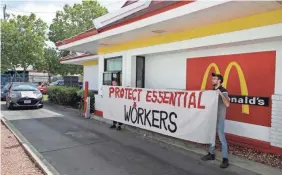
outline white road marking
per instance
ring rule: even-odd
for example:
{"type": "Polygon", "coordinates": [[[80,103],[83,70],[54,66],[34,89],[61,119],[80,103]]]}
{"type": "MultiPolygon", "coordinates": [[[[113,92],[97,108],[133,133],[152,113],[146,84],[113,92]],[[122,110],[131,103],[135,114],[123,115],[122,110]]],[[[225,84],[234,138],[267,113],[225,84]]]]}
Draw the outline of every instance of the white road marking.
{"type": "Polygon", "coordinates": [[[17,120],[27,119],[48,118],[57,117],[61,117],[65,116],[61,114],[47,109],[36,109],[34,110],[17,110],[5,111],[1,111],[1,118],[3,115],[9,120],[17,120]]]}
{"type": "Polygon", "coordinates": [[[51,114],[55,116],[63,116],[63,115],[47,109],[41,109],[41,111],[45,111],[47,113],[51,114]]]}

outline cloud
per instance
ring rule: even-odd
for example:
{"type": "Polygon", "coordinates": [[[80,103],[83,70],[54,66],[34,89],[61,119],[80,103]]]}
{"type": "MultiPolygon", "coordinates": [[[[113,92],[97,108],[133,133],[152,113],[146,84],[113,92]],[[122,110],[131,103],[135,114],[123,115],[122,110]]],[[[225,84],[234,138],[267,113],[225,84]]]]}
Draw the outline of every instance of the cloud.
{"type": "MultiPolygon", "coordinates": [[[[10,13],[16,15],[30,15],[32,11],[38,18],[40,18],[49,25],[53,22],[52,21],[56,14],[56,11],[61,10],[63,9],[64,5],[69,4],[67,5],[73,6],[74,3],[81,3],[81,0],[48,0],[50,1],[42,0],[21,0],[13,0],[5,1],[5,0],[1,2],[1,6],[2,8],[5,3],[7,6],[7,13],[10,13]]],[[[112,12],[117,10],[121,8],[121,6],[128,0],[97,0],[101,5],[107,8],[109,12],[112,12]]],[[[46,44],[51,47],[54,47],[54,43],[47,41],[46,44]]],[[[1,9],[0,11],[1,19],[3,19],[3,14],[1,9]]]]}
{"type": "Polygon", "coordinates": [[[57,4],[47,3],[49,4],[43,3],[42,3],[29,2],[25,3],[21,6],[17,6],[17,8],[7,8],[7,13],[11,13],[15,15],[30,15],[31,13],[32,12],[36,14],[36,16],[40,18],[44,21],[49,25],[53,22],[52,21],[56,14],[56,11],[61,10],[63,6],[62,4],[57,4]]]}
{"type": "MultiPolygon", "coordinates": [[[[75,0],[63,1],[53,0],[45,1],[41,0],[33,1],[14,1],[12,0],[5,4],[7,4],[7,13],[11,13],[15,15],[27,15],[31,14],[31,12],[35,13],[37,17],[41,18],[44,21],[49,25],[52,23],[52,19],[55,17],[56,11],[61,10],[62,10],[65,4],[67,4],[71,6],[75,3],[81,3],[81,0],[75,0]]],[[[98,0],[99,3],[103,6],[107,8],[109,12],[112,12],[118,10],[124,4],[126,0],[98,0]]],[[[1,18],[3,18],[3,14],[2,11],[0,12],[1,18]]],[[[1,4],[3,5],[2,6],[6,3],[5,2],[1,4]]]]}

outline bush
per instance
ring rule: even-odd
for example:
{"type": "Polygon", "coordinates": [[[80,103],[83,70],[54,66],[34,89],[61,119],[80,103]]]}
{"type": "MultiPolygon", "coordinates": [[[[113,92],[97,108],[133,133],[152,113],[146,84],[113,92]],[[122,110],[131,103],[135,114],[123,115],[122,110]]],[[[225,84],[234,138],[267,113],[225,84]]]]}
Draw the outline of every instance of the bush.
{"type": "Polygon", "coordinates": [[[77,96],[77,92],[80,89],[72,87],[56,86],[49,86],[47,92],[49,101],[56,104],[70,106],[75,107],[77,103],[80,99],[78,95],[77,96]]]}
{"type": "MultiPolygon", "coordinates": [[[[49,101],[56,104],[70,106],[74,107],[78,107],[78,103],[84,95],[84,91],[74,87],[56,86],[49,86],[47,92],[48,97],[49,101]]],[[[95,101],[94,92],[89,90],[88,97],[90,97],[90,111],[91,113],[95,112],[95,101]]],[[[82,106],[80,107],[83,107],[83,103],[82,106]]]]}

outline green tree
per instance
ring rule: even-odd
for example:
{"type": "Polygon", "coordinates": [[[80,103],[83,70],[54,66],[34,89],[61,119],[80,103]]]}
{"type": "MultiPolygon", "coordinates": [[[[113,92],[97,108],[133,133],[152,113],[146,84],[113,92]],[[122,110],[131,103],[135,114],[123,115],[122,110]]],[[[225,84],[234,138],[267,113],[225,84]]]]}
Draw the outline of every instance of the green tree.
{"type": "Polygon", "coordinates": [[[49,82],[51,82],[51,76],[55,74],[59,74],[58,73],[61,68],[61,65],[58,59],[59,53],[54,48],[46,47],[48,48],[44,48],[44,54],[43,58],[39,64],[37,64],[36,69],[41,71],[48,72],[49,82]]]}
{"type": "MultiPolygon", "coordinates": [[[[95,0],[93,1],[82,1],[82,4],[74,4],[73,6],[65,5],[62,11],[57,11],[56,16],[53,21],[49,28],[49,32],[48,34],[49,40],[55,43],[57,42],[73,36],[94,27],[92,20],[107,13],[107,9],[103,7],[95,0]]],[[[63,64],[57,72],[62,75],[73,74],[82,74],[83,70],[83,66],[75,65],[69,65],[63,64]]],[[[69,55],[70,51],[60,51],[59,55],[62,57],[69,55]]]]}
{"type": "Polygon", "coordinates": [[[49,31],[48,37],[49,35],[49,40],[55,43],[57,42],[73,36],[94,27],[92,20],[107,13],[107,12],[106,8],[102,7],[96,0],[92,1],[82,1],[82,4],[76,4],[72,7],[68,5],[64,5],[63,11],[57,11],[56,16],[53,20],[53,22],[50,26],[49,31]]]}
{"type": "Polygon", "coordinates": [[[35,68],[38,70],[49,73],[48,74],[49,80],[50,83],[51,81],[51,76],[53,75],[57,75],[57,74],[61,75],[78,74],[82,74],[82,71],[81,66],[75,65],[61,64],[59,60],[60,55],[61,55],[59,51],[54,48],[49,47],[45,47],[47,48],[44,48],[44,54],[43,58],[39,64],[37,64],[35,68]]]}
{"type": "Polygon", "coordinates": [[[18,37],[19,39],[19,34],[18,29],[15,22],[13,21],[9,21],[1,20],[1,72],[4,72],[8,70],[9,69],[15,70],[19,65],[20,62],[19,59],[17,59],[19,55],[19,53],[16,48],[19,42],[18,37]]]}
{"type": "Polygon", "coordinates": [[[13,16],[9,19],[4,21],[3,19],[1,22],[1,33],[2,31],[1,42],[2,46],[1,59],[3,66],[1,64],[1,68],[6,69],[14,69],[19,66],[21,66],[25,72],[28,66],[35,66],[40,63],[43,58],[44,54],[44,50],[45,42],[46,38],[47,24],[40,19],[36,17],[34,13],[28,16],[24,15],[13,16]]]}

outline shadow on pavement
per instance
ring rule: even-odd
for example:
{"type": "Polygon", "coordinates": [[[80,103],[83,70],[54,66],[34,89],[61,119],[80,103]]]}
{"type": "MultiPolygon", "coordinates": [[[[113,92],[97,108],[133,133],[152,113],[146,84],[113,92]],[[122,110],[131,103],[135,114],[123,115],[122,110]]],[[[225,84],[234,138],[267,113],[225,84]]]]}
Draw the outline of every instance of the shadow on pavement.
{"type": "Polygon", "coordinates": [[[22,111],[29,110],[38,110],[38,108],[34,107],[20,107],[14,108],[10,110],[6,107],[6,102],[3,103],[2,101],[1,106],[1,111],[17,111],[24,110],[22,111]]]}

